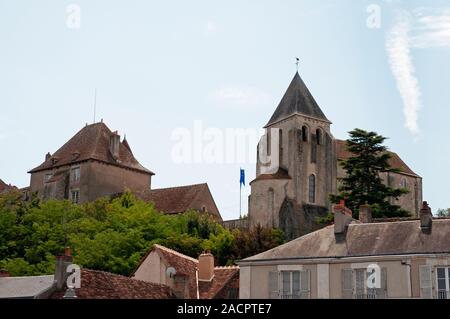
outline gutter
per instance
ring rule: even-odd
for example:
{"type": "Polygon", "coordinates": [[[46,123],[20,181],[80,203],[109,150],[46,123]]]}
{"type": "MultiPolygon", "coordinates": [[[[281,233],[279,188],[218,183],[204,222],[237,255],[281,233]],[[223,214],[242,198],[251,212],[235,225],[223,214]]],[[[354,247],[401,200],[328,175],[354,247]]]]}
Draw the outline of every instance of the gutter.
{"type": "Polygon", "coordinates": [[[307,261],[308,263],[321,262],[328,261],[328,263],[338,263],[343,260],[364,259],[370,258],[377,259],[387,259],[384,257],[390,257],[394,260],[401,259],[406,257],[417,256],[421,257],[425,256],[432,257],[436,257],[444,255],[450,256],[450,251],[448,252],[435,252],[423,253],[387,254],[370,255],[370,254],[365,255],[345,256],[328,256],[306,257],[290,257],[267,259],[248,260],[244,260],[236,261],[236,264],[240,266],[263,265],[273,265],[280,264],[280,261],[284,261],[289,262],[286,264],[294,264],[298,261],[307,261]]]}

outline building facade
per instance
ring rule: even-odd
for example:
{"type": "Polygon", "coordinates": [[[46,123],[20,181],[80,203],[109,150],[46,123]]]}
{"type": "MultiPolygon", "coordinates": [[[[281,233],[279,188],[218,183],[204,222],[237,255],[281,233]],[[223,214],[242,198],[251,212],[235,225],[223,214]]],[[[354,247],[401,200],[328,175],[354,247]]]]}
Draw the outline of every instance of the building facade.
{"type": "Polygon", "coordinates": [[[92,201],[100,197],[113,195],[122,192],[126,189],[137,192],[151,188],[151,178],[154,174],[143,166],[136,160],[126,139],[121,140],[120,134],[113,132],[101,121],[91,125],[87,125],[83,128],[57,151],[52,155],[48,152],[43,163],[29,172],[31,176],[29,193],[36,194],[43,199],[68,199],[75,203],[82,203],[92,201]]]}
{"type": "MultiPolygon", "coordinates": [[[[352,155],[347,151],[346,142],[335,139],[331,132],[331,124],[316,102],[297,72],[280,103],[265,127],[266,133],[258,144],[256,174],[256,179],[251,182],[251,194],[249,198],[249,227],[259,224],[268,227],[282,228],[288,238],[294,238],[323,227],[316,222],[318,217],[323,217],[328,213],[331,206],[328,195],[338,193],[338,179],[345,176],[345,171],[339,166],[339,160],[348,158],[352,155]]],[[[391,152],[392,157],[390,161],[391,166],[399,169],[401,173],[390,173],[382,176],[385,183],[394,186],[407,188],[410,192],[395,202],[414,216],[418,216],[422,199],[422,178],[414,173],[400,158],[397,154],[391,152]]]]}
{"type": "Polygon", "coordinates": [[[450,299],[450,219],[433,219],[429,208],[425,205],[420,217],[394,221],[370,221],[367,205],[360,221],[353,220],[350,212],[340,205],[334,206],[335,224],[306,235],[273,249],[238,262],[240,269],[240,299],[329,299],[369,299],[402,298],[450,299]],[[374,285],[368,285],[370,274],[377,274],[374,278],[374,285]]]}

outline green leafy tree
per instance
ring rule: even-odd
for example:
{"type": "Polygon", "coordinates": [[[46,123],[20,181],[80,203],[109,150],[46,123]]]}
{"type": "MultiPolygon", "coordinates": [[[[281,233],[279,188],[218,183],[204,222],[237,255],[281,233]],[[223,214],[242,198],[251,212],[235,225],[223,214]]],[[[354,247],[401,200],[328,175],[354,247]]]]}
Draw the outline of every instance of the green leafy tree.
{"type": "Polygon", "coordinates": [[[346,172],[346,176],[340,180],[339,195],[330,195],[332,203],[338,203],[340,200],[345,199],[346,206],[351,209],[355,218],[357,218],[359,214],[358,210],[360,205],[367,204],[371,206],[374,217],[390,217],[409,216],[408,212],[402,209],[398,205],[394,205],[389,202],[389,198],[397,199],[408,192],[408,190],[399,188],[393,188],[384,184],[380,174],[390,172],[398,174],[399,170],[391,167],[389,163],[391,156],[387,149],[383,144],[386,138],[374,132],[369,132],[359,129],[355,129],[349,132],[350,137],[347,141],[347,149],[353,155],[345,160],[341,160],[340,164],[346,172]]]}
{"type": "Polygon", "coordinates": [[[437,217],[450,217],[450,208],[446,208],[448,209],[438,209],[438,210],[436,214],[437,217]]]}
{"type": "Polygon", "coordinates": [[[101,198],[93,202],[77,206],[66,200],[51,200],[41,202],[36,198],[28,202],[22,201],[20,192],[9,192],[0,195],[0,268],[6,269],[14,276],[49,274],[54,273],[55,256],[61,254],[67,245],[72,248],[75,263],[86,268],[111,272],[127,276],[131,275],[142,257],[156,243],[163,245],[195,258],[205,251],[212,251],[218,265],[230,265],[237,259],[245,258],[278,245],[284,240],[281,232],[269,229],[259,228],[250,232],[225,229],[210,216],[192,211],[177,215],[166,215],[157,211],[153,205],[138,199],[128,191],[117,199],[101,198]]]}

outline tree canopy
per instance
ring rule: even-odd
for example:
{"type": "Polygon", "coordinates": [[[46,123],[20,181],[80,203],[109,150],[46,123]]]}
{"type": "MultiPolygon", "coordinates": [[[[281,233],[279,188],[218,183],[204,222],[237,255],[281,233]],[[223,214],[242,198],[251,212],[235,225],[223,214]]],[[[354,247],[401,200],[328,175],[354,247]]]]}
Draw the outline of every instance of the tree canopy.
{"type": "Polygon", "coordinates": [[[359,206],[365,204],[371,205],[373,217],[394,217],[407,216],[410,214],[397,205],[391,204],[389,198],[397,199],[409,191],[401,188],[394,188],[386,185],[383,181],[381,173],[399,173],[399,170],[390,166],[389,161],[391,154],[387,151],[387,147],[383,144],[386,138],[374,132],[368,132],[361,129],[355,129],[349,132],[350,137],[347,141],[347,149],[353,155],[347,159],[340,161],[340,165],[346,171],[346,176],[339,180],[339,195],[331,195],[331,202],[337,203],[344,198],[346,206],[352,210],[355,218],[359,215],[359,206]]]}
{"type": "Polygon", "coordinates": [[[283,234],[278,231],[260,228],[256,231],[248,232],[236,230],[231,231],[223,228],[221,224],[215,222],[210,216],[192,211],[179,215],[166,215],[155,210],[154,206],[138,199],[128,192],[115,199],[102,198],[90,203],[75,205],[68,201],[51,200],[42,202],[36,199],[29,202],[22,201],[20,192],[0,193],[0,268],[6,269],[14,276],[49,274],[54,272],[55,256],[63,252],[65,247],[72,247],[74,263],[90,269],[106,271],[127,276],[132,274],[143,255],[155,244],[163,245],[195,258],[208,249],[214,255],[219,265],[229,265],[235,261],[277,246],[283,242],[283,234]]]}

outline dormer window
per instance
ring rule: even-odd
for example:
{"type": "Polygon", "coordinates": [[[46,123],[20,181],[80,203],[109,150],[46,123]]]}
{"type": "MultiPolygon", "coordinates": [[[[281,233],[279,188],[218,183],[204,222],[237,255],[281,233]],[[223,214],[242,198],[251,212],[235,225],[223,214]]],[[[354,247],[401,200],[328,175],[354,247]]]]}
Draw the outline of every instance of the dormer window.
{"type": "Polygon", "coordinates": [[[76,151],[78,152],[73,152],[72,155],[72,161],[74,161],[78,159],[80,155],[80,152],[76,151]]]}

